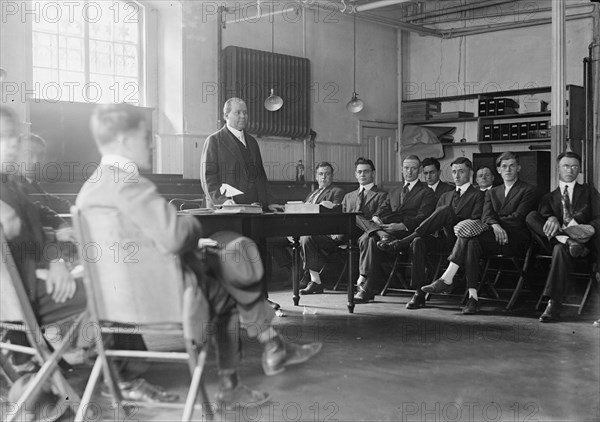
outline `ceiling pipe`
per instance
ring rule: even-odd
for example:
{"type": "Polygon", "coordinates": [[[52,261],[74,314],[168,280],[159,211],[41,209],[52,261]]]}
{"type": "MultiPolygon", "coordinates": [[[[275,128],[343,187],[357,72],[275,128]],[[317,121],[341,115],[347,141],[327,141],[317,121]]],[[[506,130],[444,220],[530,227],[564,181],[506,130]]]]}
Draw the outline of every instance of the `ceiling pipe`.
{"type": "Polygon", "coordinates": [[[433,17],[441,16],[455,13],[464,11],[473,10],[495,6],[507,3],[513,3],[517,0],[492,0],[494,1],[472,3],[465,5],[450,7],[443,9],[434,10],[429,12],[425,12],[407,17],[406,21],[411,22],[422,19],[424,20],[433,17]]]}
{"type": "MultiPolygon", "coordinates": [[[[277,11],[274,11],[266,13],[262,13],[259,5],[259,13],[252,17],[237,18],[225,22],[225,24],[230,24],[244,22],[248,22],[252,23],[256,22],[264,17],[269,17],[279,15],[284,13],[293,12],[298,12],[300,6],[296,7],[291,7],[277,11]]],[[[232,11],[235,13],[235,10],[232,11]]]]}
{"type": "Polygon", "coordinates": [[[403,3],[409,2],[415,0],[383,0],[356,6],[355,9],[358,12],[362,12],[376,9],[384,7],[391,6],[403,3]]]}

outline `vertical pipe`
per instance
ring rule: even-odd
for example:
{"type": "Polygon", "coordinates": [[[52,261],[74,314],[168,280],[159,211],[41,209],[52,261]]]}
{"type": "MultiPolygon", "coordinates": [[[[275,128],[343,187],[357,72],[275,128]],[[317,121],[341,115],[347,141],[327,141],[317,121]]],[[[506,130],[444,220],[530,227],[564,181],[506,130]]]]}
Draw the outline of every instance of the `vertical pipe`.
{"type": "Polygon", "coordinates": [[[219,6],[217,16],[217,93],[218,91],[217,100],[217,129],[220,129],[223,124],[222,120],[222,116],[221,103],[223,100],[223,95],[224,87],[222,86],[223,82],[222,75],[223,58],[222,54],[223,34],[222,35],[223,27],[223,12],[225,8],[224,6],[219,6]]]}
{"type": "MultiPolygon", "coordinates": [[[[566,43],[565,6],[565,0],[554,0],[552,3],[552,90],[551,94],[552,102],[551,124],[552,128],[551,145],[551,154],[554,158],[565,149],[566,125],[566,83],[565,79],[566,69],[566,63],[565,58],[566,54],[565,41],[566,43]]],[[[555,166],[551,166],[551,189],[555,189],[557,185],[557,174],[555,166]]]]}

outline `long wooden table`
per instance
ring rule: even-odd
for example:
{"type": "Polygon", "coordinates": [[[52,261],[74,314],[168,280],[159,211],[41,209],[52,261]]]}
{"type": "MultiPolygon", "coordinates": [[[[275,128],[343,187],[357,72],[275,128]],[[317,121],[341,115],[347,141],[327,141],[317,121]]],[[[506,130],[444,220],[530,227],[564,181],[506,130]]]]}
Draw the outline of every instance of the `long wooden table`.
{"type": "Polygon", "coordinates": [[[293,267],[292,271],[293,289],[293,303],[298,307],[300,298],[299,291],[299,281],[300,249],[299,240],[300,236],[317,235],[344,234],[348,245],[349,257],[349,265],[347,295],[347,306],[350,313],[354,312],[354,271],[357,247],[356,240],[360,234],[360,230],[356,226],[356,213],[324,214],[285,214],[281,213],[271,214],[214,214],[195,215],[200,221],[204,229],[204,235],[209,236],[217,231],[228,230],[237,232],[254,240],[258,245],[263,262],[267,262],[267,254],[266,239],[272,237],[293,237],[293,267]]]}

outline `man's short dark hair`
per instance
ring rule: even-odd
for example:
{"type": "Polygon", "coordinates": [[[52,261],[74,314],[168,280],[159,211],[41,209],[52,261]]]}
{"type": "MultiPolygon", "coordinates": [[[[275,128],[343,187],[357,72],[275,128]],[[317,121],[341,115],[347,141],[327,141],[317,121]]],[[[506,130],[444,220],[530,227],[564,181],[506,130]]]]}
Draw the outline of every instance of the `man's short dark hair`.
{"type": "Polygon", "coordinates": [[[223,108],[223,115],[224,117],[230,112],[232,108],[232,104],[235,102],[240,102],[246,104],[244,100],[240,98],[234,97],[227,99],[226,101],[223,108]]]}
{"type": "Polygon", "coordinates": [[[334,170],[332,165],[328,162],[324,161],[325,162],[321,162],[316,165],[315,169],[317,172],[319,168],[324,167],[329,167],[331,171],[332,175],[334,172],[334,170]]]}
{"type": "Polygon", "coordinates": [[[120,103],[118,104],[110,104],[97,106],[92,116],[91,126],[93,135],[98,145],[104,145],[109,144],[115,141],[118,135],[137,130],[142,122],[146,120],[144,115],[138,108],[126,103],[120,103]]]}
{"type": "Polygon", "coordinates": [[[436,169],[438,171],[440,171],[441,167],[440,163],[436,158],[430,157],[428,157],[424,159],[421,164],[423,168],[429,166],[433,165],[436,169]]]}
{"type": "Polygon", "coordinates": [[[577,159],[580,165],[581,165],[582,160],[580,155],[574,152],[570,151],[565,151],[558,155],[556,162],[558,163],[560,162],[562,158],[572,158],[577,159]]]}
{"type": "Polygon", "coordinates": [[[375,167],[373,161],[369,159],[363,157],[359,157],[355,162],[355,168],[362,164],[364,165],[368,165],[371,167],[372,171],[375,171],[375,167]]]}
{"type": "Polygon", "coordinates": [[[481,170],[486,169],[488,169],[492,174],[493,176],[493,171],[490,167],[486,166],[481,166],[474,172],[477,173],[481,170]]]}
{"type": "Polygon", "coordinates": [[[473,165],[471,161],[471,160],[466,157],[458,157],[450,164],[451,166],[457,164],[455,165],[459,165],[463,164],[468,168],[471,170],[473,170],[473,165]]]}
{"type": "Polygon", "coordinates": [[[419,162],[419,166],[421,166],[421,161],[418,156],[414,155],[410,155],[406,157],[402,160],[402,163],[407,160],[413,160],[419,162]]]}
{"type": "Polygon", "coordinates": [[[495,165],[496,163],[496,167],[500,167],[502,161],[514,159],[518,165],[519,163],[519,158],[517,154],[513,152],[509,151],[506,151],[501,154],[496,160],[495,165]]]}

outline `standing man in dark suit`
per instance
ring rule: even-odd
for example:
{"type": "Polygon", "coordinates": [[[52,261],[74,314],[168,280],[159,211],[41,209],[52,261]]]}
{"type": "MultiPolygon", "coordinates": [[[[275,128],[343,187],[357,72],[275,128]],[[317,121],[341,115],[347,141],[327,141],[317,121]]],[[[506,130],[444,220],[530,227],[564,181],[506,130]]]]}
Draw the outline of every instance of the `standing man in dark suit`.
{"type": "MultiPolygon", "coordinates": [[[[344,212],[360,212],[362,215],[357,216],[357,226],[362,229],[364,233],[360,237],[358,241],[359,249],[359,276],[357,282],[360,294],[363,285],[379,270],[378,265],[374,265],[372,261],[372,246],[369,242],[370,234],[379,230],[382,236],[387,234],[380,229],[382,222],[380,217],[384,214],[389,212],[390,210],[387,192],[379,190],[374,183],[375,169],[374,163],[369,159],[361,157],[355,161],[355,175],[360,187],[356,190],[348,193],[343,197],[342,205],[344,212]]],[[[333,237],[338,241],[337,236],[333,237]]]]}
{"type": "Polygon", "coordinates": [[[405,183],[403,187],[393,190],[389,196],[391,212],[384,213],[380,221],[373,221],[364,227],[365,235],[363,241],[365,253],[362,257],[363,248],[361,248],[361,257],[365,259],[365,266],[369,269],[370,275],[356,294],[355,301],[361,303],[372,301],[374,297],[374,292],[382,278],[380,266],[382,253],[379,249],[384,249],[387,244],[396,239],[402,238],[409,234],[424,220],[432,213],[435,207],[435,194],[426,184],[418,180],[421,164],[418,157],[412,155],[404,158],[402,170],[405,183]]]}
{"type": "Polygon", "coordinates": [[[208,207],[218,205],[235,203],[242,204],[260,203],[264,210],[274,211],[283,207],[273,203],[273,198],[268,187],[268,182],[259,147],[257,141],[244,130],[247,124],[248,114],[246,103],[242,99],[236,98],[230,98],[225,103],[223,111],[226,124],[222,129],[206,138],[203,148],[201,162],[201,181],[208,207]],[[244,193],[229,198],[225,196],[223,184],[229,185],[244,193]]]}
{"type": "Polygon", "coordinates": [[[482,220],[489,228],[479,235],[474,237],[459,237],[455,243],[451,254],[448,259],[450,263],[442,277],[421,289],[427,293],[449,293],[452,288],[453,279],[459,267],[464,266],[469,296],[466,306],[462,310],[464,314],[474,314],[478,312],[479,305],[477,293],[477,287],[480,277],[480,268],[479,261],[481,257],[490,254],[513,255],[520,256],[524,255],[530,243],[531,237],[525,222],[526,215],[534,208],[537,200],[536,188],[528,183],[519,180],[518,175],[521,169],[518,156],[512,152],[504,152],[496,160],[497,169],[503,180],[503,184],[495,187],[486,193],[483,210],[482,220]]]}
{"type": "Polygon", "coordinates": [[[472,161],[465,157],[460,157],[451,163],[452,173],[457,189],[443,194],[437,203],[436,210],[417,227],[413,233],[403,239],[394,241],[389,244],[390,249],[394,251],[402,250],[405,246],[410,245],[411,251],[411,285],[416,288],[416,293],[407,305],[407,309],[417,309],[425,306],[425,294],[421,289],[425,282],[426,257],[431,253],[450,252],[456,240],[453,228],[458,222],[468,219],[479,220],[482,215],[485,194],[471,184],[473,173],[472,161]],[[439,234],[436,233],[443,229],[439,234]]]}
{"type": "Polygon", "coordinates": [[[455,190],[453,186],[447,183],[440,181],[441,169],[440,162],[436,159],[431,157],[427,157],[422,161],[423,175],[423,179],[425,183],[426,181],[428,187],[434,191],[436,200],[436,204],[444,193],[455,190]]]}
{"type": "Polygon", "coordinates": [[[553,322],[559,319],[562,306],[562,299],[566,291],[570,274],[573,266],[573,258],[589,255],[588,245],[595,253],[597,265],[600,265],[600,196],[597,190],[588,185],[580,184],[576,181],[580,171],[581,157],[573,152],[563,152],[557,158],[557,171],[559,178],[559,184],[558,188],[544,196],[537,211],[533,211],[526,217],[527,224],[533,236],[544,252],[552,255],[551,263],[543,296],[549,297],[548,305],[540,318],[540,322],[553,322]],[[569,236],[569,230],[574,230],[575,226],[581,231],[586,239],[591,238],[585,243],[581,237],[576,240],[569,236]]]}
{"type": "MultiPolygon", "coordinates": [[[[306,287],[300,290],[300,294],[304,295],[308,294],[323,293],[323,288],[320,276],[320,273],[324,266],[322,250],[335,248],[338,244],[331,236],[323,235],[315,236],[302,236],[300,239],[301,250],[304,263],[304,270],[309,272],[310,281],[306,287]]],[[[318,204],[327,201],[337,205],[342,203],[345,194],[343,188],[333,185],[333,166],[327,162],[321,162],[316,167],[316,178],[318,185],[318,189],[310,193],[305,199],[304,203],[318,204]]]]}

